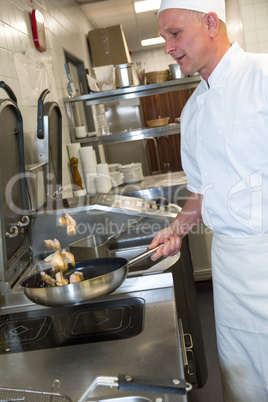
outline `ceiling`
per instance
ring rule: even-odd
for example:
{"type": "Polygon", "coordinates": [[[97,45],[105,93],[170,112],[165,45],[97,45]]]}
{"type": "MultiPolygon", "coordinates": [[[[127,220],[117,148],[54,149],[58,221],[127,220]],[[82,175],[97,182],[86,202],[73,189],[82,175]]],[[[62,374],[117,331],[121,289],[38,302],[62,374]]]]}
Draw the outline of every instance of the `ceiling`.
{"type": "MultiPolygon", "coordinates": [[[[130,52],[133,52],[147,49],[141,46],[141,40],[159,36],[157,24],[157,10],[136,14],[134,8],[134,0],[76,0],[93,27],[93,29],[98,28],[104,28],[115,25],[121,24],[125,35],[128,46],[130,52]]],[[[155,45],[152,47],[159,47],[164,45],[155,45]]]]}

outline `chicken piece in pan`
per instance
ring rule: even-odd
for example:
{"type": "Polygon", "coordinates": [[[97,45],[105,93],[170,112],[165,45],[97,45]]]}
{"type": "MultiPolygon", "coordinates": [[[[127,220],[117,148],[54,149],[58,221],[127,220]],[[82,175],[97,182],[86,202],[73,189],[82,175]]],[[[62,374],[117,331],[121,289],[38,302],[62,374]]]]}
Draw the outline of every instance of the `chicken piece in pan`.
{"type": "Polygon", "coordinates": [[[67,263],[73,265],[71,266],[75,266],[75,259],[73,254],[69,251],[65,249],[64,248],[61,252],[61,254],[63,258],[63,260],[67,262],[67,263]]]}
{"type": "Polygon", "coordinates": [[[40,274],[43,281],[44,282],[49,285],[53,287],[55,287],[56,283],[54,279],[49,275],[46,272],[42,271],[41,270],[40,274]]]}
{"type": "MultiPolygon", "coordinates": [[[[51,286],[61,286],[66,285],[70,282],[65,277],[64,279],[63,272],[68,270],[69,264],[75,267],[75,259],[73,254],[69,251],[65,249],[61,249],[60,242],[56,239],[52,240],[45,240],[46,247],[56,249],[56,251],[46,257],[44,261],[47,263],[50,263],[52,271],[51,276],[42,271],[41,276],[43,281],[51,286]],[[55,275],[56,281],[54,278],[55,275]]],[[[71,275],[71,279],[70,283],[74,283],[79,282],[83,280],[83,276],[80,272],[76,272],[71,275]]],[[[67,214],[66,223],[68,219],[72,226],[76,225],[75,221],[67,214]]]]}
{"type": "Polygon", "coordinates": [[[70,284],[71,284],[83,281],[84,279],[83,273],[78,271],[75,271],[74,273],[70,275],[70,284]]]}
{"type": "Polygon", "coordinates": [[[56,276],[56,285],[59,286],[63,286],[68,284],[68,279],[64,278],[63,276],[63,272],[61,271],[57,273],[56,276]]]}
{"type": "Polygon", "coordinates": [[[50,263],[51,263],[51,267],[53,272],[64,271],[68,269],[68,262],[67,265],[64,261],[60,250],[57,250],[52,256],[50,263]]]}

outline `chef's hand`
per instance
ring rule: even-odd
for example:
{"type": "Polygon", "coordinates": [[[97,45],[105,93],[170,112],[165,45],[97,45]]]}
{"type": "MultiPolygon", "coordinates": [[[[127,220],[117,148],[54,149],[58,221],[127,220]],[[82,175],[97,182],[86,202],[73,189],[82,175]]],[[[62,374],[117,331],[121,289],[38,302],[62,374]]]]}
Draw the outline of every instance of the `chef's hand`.
{"type": "Polygon", "coordinates": [[[156,252],[151,256],[151,261],[155,261],[161,257],[162,256],[164,257],[176,255],[179,251],[181,247],[182,241],[183,239],[178,234],[174,234],[171,228],[167,227],[157,233],[151,243],[148,247],[149,250],[154,248],[158,246],[159,244],[163,244],[163,246],[158,248],[156,252]]]}

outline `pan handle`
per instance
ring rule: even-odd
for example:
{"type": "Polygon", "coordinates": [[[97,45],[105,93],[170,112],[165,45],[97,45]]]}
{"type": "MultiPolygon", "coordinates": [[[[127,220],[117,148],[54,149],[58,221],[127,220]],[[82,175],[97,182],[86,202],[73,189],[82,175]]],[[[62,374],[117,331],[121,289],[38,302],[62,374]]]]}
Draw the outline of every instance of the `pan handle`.
{"type": "Polygon", "coordinates": [[[108,236],[107,235],[107,239],[108,241],[114,237],[118,234],[122,232],[122,231],[138,222],[143,218],[141,217],[138,218],[130,223],[126,225],[119,230],[112,234],[108,236]]]}
{"type": "Polygon", "coordinates": [[[130,260],[128,264],[129,266],[145,258],[152,255],[153,254],[161,247],[163,247],[163,244],[157,245],[154,249],[148,250],[147,251],[143,253],[138,255],[130,260]]]}
{"type": "Polygon", "coordinates": [[[120,390],[135,391],[155,392],[173,394],[182,394],[184,395],[192,389],[192,385],[184,380],[185,379],[177,378],[168,381],[164,381],[160,384],[155,384],[154,382],[140,378],[136,378],[129,375],[119,375],[118,377],[100,376],[96,378],[91,384],[86,391],[78,401],[79,402],[84,402],[90,394],[94,391],[97,386],[104,386],[115,387],[120,390]]]}
{"type": "Polygon", "coordinates": [[[160,384],[156,384],[152,381],[136,377],[136,378],[129,375],[118,375],[118,389],[121,390],[133,391],[154,392],[173,394],[181,394],[185,395],[189,388],[189,385],[184,379],[178,378],[167,381],[160,384]]]}

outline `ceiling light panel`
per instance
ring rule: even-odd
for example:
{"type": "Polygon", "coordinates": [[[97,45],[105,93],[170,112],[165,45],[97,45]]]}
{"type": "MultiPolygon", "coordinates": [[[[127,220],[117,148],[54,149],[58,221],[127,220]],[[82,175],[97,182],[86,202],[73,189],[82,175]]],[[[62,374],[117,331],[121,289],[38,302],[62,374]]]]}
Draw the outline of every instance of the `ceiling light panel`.
{"type": "Polygon", "coordinates": [[[165,42],[163,38],[161,37],[155,37],[157,38],[152,38],[144,40],[141,41],[142,46],[149,46],[159,44],[161,44],[165,42]]]}
{"type": "Polygon", "coordinates": [[[142,1],[134,2],[135,12],[138,13],[146,12],[154,10],[158,10],[160,7],[161,0],[144,0],[142,1]]]}

